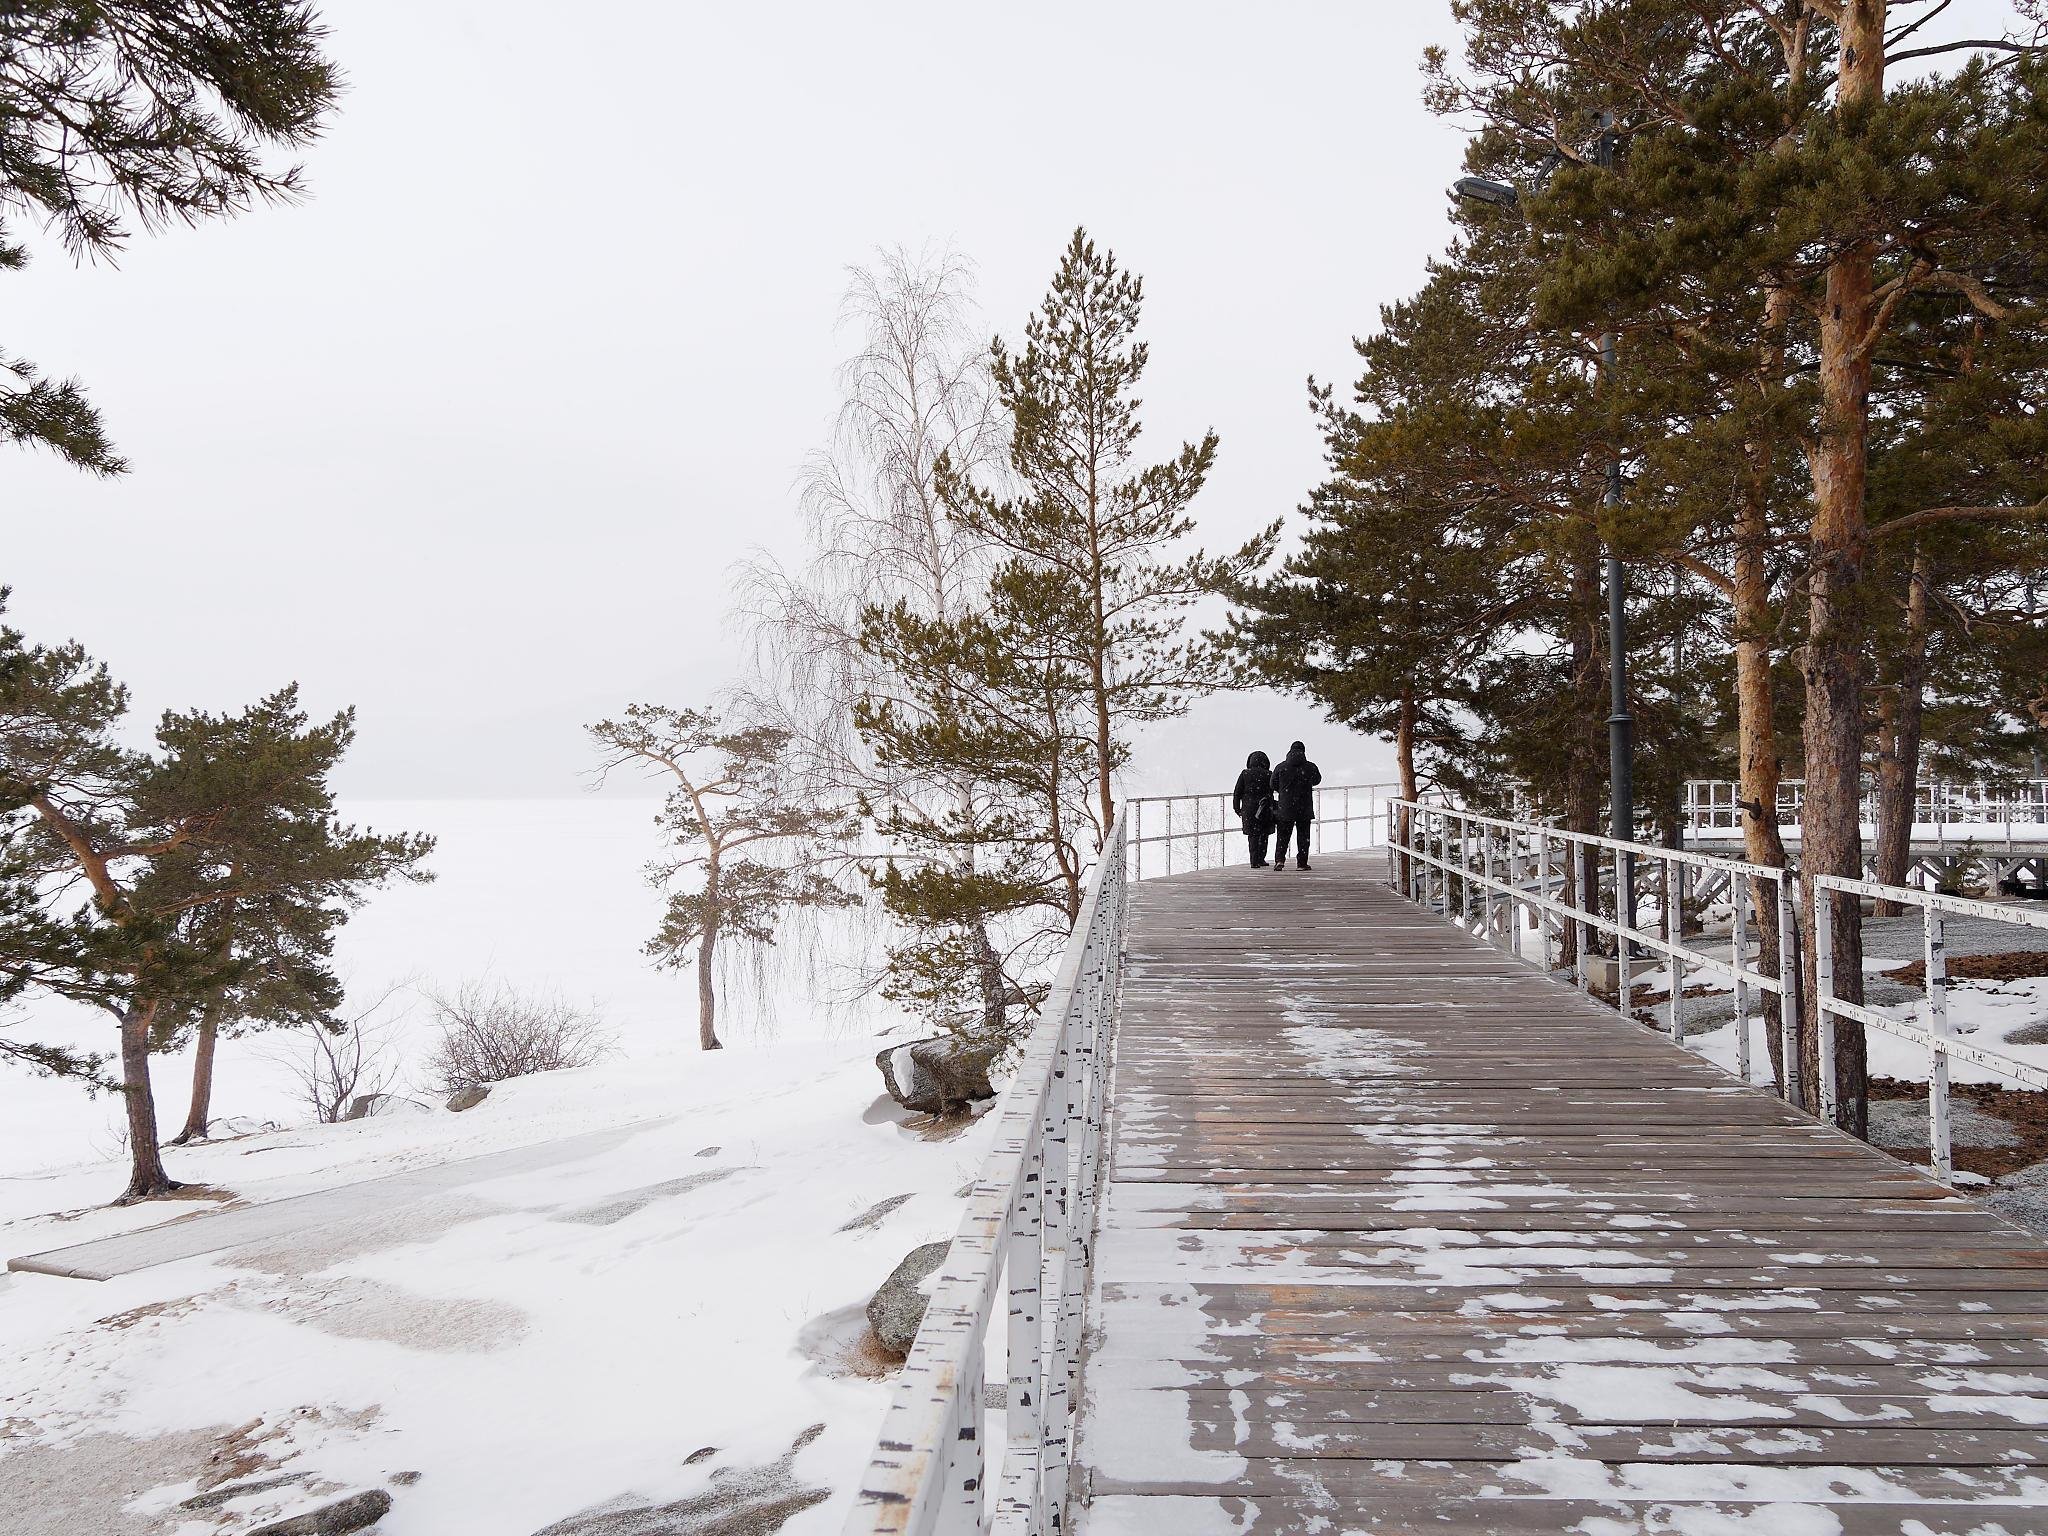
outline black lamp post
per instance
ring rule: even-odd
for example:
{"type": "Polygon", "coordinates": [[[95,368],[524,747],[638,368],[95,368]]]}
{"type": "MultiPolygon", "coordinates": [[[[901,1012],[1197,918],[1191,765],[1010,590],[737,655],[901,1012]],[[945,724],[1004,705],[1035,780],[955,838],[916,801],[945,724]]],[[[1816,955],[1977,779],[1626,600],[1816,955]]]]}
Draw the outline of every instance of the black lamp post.
{"type": "MultiPolygon", "coordinates": [[[[1610,653],[1611,711],[1608,720],[1610,744],[1610,834],[1617,842],[1635,841],[1632,769],[1633,721],[1628,702],[1626,619],[1627,572],[1624,562],[1610,550],[1605,559],[1610,653]]],[[[1518,207],[1521,195],[1513,185],[1470,175],[1456,180],[1451,190],[1460,199],[1504,207],[1518,207]]],[[[1626,855],[1617,900],[1619,921],[1631,928],[1635,926],[1634,855],[1626,855]]],[[[1622,495],[1622,472],[1618,454],[1610,457],[1606,470],[1604,504],[1610,512],[1619,505],[1622,495]]],[[[1611,388],[1616,374],[1615,336],[1608,330],[1598,338],[1601,379],[1611,388]]],[[[1604,116],[1595,160],[1602,168],[1612,168],[1614,146],[1609,121],[1604,116]]]]}

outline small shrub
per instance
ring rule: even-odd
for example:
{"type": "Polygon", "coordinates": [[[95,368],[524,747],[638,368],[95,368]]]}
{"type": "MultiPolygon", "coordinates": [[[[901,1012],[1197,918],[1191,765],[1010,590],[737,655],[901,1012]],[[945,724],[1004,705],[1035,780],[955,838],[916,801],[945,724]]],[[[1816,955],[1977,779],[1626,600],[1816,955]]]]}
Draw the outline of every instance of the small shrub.
{"type": "Polygon", "coordinates": [[[579,1007],[554,994],[523,994],[507,985],[470,981],[451,994],[432,992],[427,995],[440,1033],[427,1058],[426,1069],[436,1090],[443,1094],[536,1073],[591,1065],[613,1053],[616,1037],[595,1010],[579,1007]]]}

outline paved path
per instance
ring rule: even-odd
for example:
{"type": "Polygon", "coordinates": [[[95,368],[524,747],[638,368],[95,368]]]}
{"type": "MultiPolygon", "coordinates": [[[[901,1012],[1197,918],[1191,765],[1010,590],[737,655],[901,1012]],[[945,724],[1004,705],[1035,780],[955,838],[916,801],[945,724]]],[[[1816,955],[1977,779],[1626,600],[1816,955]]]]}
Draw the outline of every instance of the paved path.
{"type": "Polygon", "coordinates": [[[1077,1454],[1085,1496],[1079,1536],[1448,1532],[2018,1535],[2048,1530],[2048,1246],[1907,1166],[1820,1125],[1394,896],[1377,861],[1330,859],[1310,874],[1218,870],[1136,885],[1111,1108],[1113,1140],[1077,1454]]]}
{"type": "Polygon", "coordinates": [[[129,1233],[9,1259],[8,1270],[91,1280],[103,1280],[181,1259],[230,1249],[336,1223],[383,1218],[397,1207],[476,1184],[602,1154],[662,1120],[653,1120],[444,1163],[284,1199],[216,1211],[202,1211],[129,1233]]]}

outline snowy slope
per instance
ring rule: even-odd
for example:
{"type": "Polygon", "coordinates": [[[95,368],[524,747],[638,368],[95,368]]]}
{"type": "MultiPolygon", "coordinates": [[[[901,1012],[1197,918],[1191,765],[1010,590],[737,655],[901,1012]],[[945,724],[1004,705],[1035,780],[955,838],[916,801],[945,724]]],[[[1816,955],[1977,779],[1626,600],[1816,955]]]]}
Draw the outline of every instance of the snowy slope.
{"type": "MultiPolygon", "coordinates": [[[[796,1486],[836,1492],[785,1527],[794,1534],[835,1530],[884,1404],[887,1384],[857,1375],[861,1304],[911,1245],[949,1236],[984,1143],[983,1122],[933,1142],[878,1103],[872,1053],[859,1045],[794,1042],[707,1057],[678,1054],[523,1080],[463,1116],[440,1111],[230,1141],[189,1153],[181,1171],[259,1202],[359,1177],[610,1126],[642,1126],[596,1154],[217,1256],[188,1259],[99,1284],[22,1273],[0,1279],[0,1499],[11,1533],[246,1530],[256,1514],[304,1508],[321,1489],[391,1488],[385,1536],[521,1536],[608,1501],[664,1503],[717,1487],[713,1474],[775,1463],[814,1425],[824,1426],[789,1468],[796,1486]],[[215,1512],[178,1512],[224,1447],[253,1446],[252,1476],[307,1476],[215,1512]]],[[[127,1219],[94,1213],[70,1221],[24,1216],[0,1226],[9,1255],[95,1236],[127,1219]]]]}

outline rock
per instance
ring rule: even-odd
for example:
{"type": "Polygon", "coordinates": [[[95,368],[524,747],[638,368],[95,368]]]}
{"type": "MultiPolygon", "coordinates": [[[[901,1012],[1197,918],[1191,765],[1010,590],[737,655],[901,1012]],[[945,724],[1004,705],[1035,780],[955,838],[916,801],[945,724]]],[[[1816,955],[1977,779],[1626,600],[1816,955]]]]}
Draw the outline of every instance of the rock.
{"type": "Polygon", "coordinates": [[[651,1506],[619,1500],[547,1526],[535,1536],[777,1536],[798,1514],[830,1499],[827,1489],[806,1486],[796,1480],[792,1465],[798,1453],[815,1439],[824,1426],[815,1426],[798,1435],[789,1452],[774,1463],[763,1467],[714,1469],[705,1491],[672,1503],[651,1506]]]}
{"type": "Polygon", "coordinates": [[[1002,1048],[974,1043],[946,1034],[879,1051],[875,1059],[891,1096],[907,1109],[932,1114],[944,1114],[995,1095],[988,1074],[1002,1048]]]}
{"type": "Polygon", "coordinates": [[[717,1145],[711,1145],[701,1149],[693,1155],[699,1158],[708,1158],[718,1155],[722,1149],[717,1145]]]}
{"type": "Polygon", "coordinates": [[[455,1112],[463,1112],[483,1103],[489,1097],[491,1090],[489,1086],[479,1084],[461,1088],[452,1093],[446,1101],[446,1109],[455,1112]]]}
{"type": "Polygon", "coordinates": [[[866,1308],[867,1319],[879,1343],[890,1353],[899,1357],[908,1355],[929,1301],[922,1284],[941,1264],[950,1245],[939,1241],[916,1247],[902,1260],[869,1301],[866,1308]]]}
{"type": "Polygon", "coordinates": [[[2048,1164],[2037,1163],[2001,1179],[1993,1191],[1982,1198],[1985,1205],[2004,1218],[2037,1233],[2048,1237],[2048,1164]]]}
{"type": "Polygon", "coordinates": [[[717,1455],[717,1448],[712,1446],[704,1446],[692,1452],[684,1458],[684,1465],[692,1465],[717,1455]]]}
{"type": "Polygon", "coordinates": [[[409,1486],[418,1483],[423,1474],[417,1470],[404,1470],[390,1474],[389,1481],[395,1486],[409,1486]]]}
{"type": "Polygon", "coordinates": [[[392,1505],[391,1495],[380,1489],[372,1489],[253,1529],[247,1536],[344,1536],[372,1525],[388,1513],[392,1505]]]}
{"type": "Polygon", "coordinates": [[[859,1215],[852,1218],[836,1230],[841,1233],[870,1229],[878,1225],[888,1215],[914,1197],[912,1193],[903,1193],[884,1198],[859,1215]]]}
{"type": "Polygon", "coordinates": [[[219,1508],[240,1498],[305,1481],[304,1473],[290,1473],[280,1475],[224,1484],[182,1500],[178,1508],[193,1511],[203,1511],[219,1508]]]}
{"type": "MultiPolygon", "coordinates": [[[[1925,1150],[1929,1139],[1928,1112],[1924,1099],[1872,1100],[1869,1107],[1869,1132],[1871,1143],[1895,1151],[1925,1150]]],[[[1950,1137],[1954,1147],[1976,1149],[1999,1149],[2020,1146],[2020,1135],[2011,1123],[1952,1096],[1950,1104],[1950,1137]]]]}
{"type": "Polygon", "coordinates": [[[386,1115],[424,1112],[425,1107],[408,1098],[387,1091],[355,1096],[344,1118],[349,1121],[386,1115]]]}

